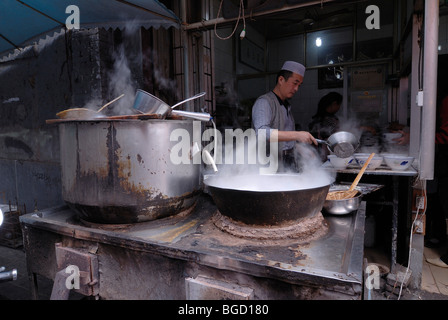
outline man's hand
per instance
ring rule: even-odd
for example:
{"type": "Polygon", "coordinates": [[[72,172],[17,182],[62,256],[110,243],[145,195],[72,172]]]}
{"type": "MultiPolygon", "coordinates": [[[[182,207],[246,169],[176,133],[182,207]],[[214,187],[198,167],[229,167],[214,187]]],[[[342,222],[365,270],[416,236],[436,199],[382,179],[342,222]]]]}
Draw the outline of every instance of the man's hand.
{"type": "Polygon", "coordinates": [[[294,140],[297,141],[304,143],[317,145],[318,144],[314,137],[308,132],[306,131],[295,131],[297,138],[294,140]]]}
{"type": "Polygon", "coordinates": [[[309,132],[305,131],[282,131],[274,130],[271,134],[271,141],[275,142],[286,141],[295,141],[310,144],[318,145],[317,141],[315,139],[309,132]]]}
{"type": "Polygon", "coordinates": [[[393,139],[398,145],[408,145],[410,141],[410,133],[408,132],[402,131],[404,130],[400,130],[397,132],[402,134],[402,137],[393,139]]]}

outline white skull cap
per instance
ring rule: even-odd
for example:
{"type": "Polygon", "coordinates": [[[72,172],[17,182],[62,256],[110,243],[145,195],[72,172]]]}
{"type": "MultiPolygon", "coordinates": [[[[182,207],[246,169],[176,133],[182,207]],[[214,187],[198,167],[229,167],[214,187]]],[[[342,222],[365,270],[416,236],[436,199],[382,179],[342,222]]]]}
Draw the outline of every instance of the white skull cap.
{"type": "Polygon", "coordinates": [[[283,63],[282,70],[286,70],[300,75],[303,77],[305,73],[305,66],[297,62],[293,61],[287,61],[283,63]]]}

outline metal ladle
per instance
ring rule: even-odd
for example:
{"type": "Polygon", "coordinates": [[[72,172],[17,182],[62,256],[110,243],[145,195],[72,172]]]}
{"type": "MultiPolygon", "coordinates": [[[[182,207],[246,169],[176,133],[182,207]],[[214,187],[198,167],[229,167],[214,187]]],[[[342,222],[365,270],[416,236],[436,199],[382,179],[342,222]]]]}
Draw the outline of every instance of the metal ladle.
{"type": "Polygon", "coordinates": [[[91,109],[85,108],[75,108],[67,109],[57,113],[56,116],[61,119],[87,119],[96,118],[101,116],[100,112],[106,108],[106,107],[120,99],[125,95],[123,94],[118,97],[110,101],[104,105],[98,110],[96,111],[91,109]]]}
{"type": "Polygon", "coordinates": [[[206,92],[203,92],[199,93],[191,97],[181,101],[172,106],[171,105],[171,109],[173,109],[182,104],[191,100],[193,100],[203,96],[207,93],[206,92]]]}
{"type": "Polygon", "coordinates": [[[329,200],[340,200],[349,199],[355,197],[358,192],[356,189],[355,189],[360,180],[368,166],[370,162],[375,155],[375,153],[371,153],[367,160],[366,161],[348,190],[334,191],[329,192],[326,199],[329,200]]]}
{"type": "Polygon", "coordinates": [[[162,105],[161,108],[159,108],[158,112],[161,118],[164,119],[171,113],[173,109],[180,105],[185,103],[191,100],[193,100],[203,96],[207,93],[206,92],[202,92],[183,100],[170,107],[167,105],[162,105]]]}

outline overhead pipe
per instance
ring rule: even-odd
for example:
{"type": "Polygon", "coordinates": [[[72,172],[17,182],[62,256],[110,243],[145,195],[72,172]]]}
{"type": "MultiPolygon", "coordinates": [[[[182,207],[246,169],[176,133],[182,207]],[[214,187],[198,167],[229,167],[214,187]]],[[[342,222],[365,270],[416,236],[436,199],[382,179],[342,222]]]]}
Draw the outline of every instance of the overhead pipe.
{"type": "Polygon", "coordinates": [[[434,164],[435,142],[437,100],[437,76],[438,54],[438,39],[439,17],[439,2],[432,0],[425,0],[424,27],[424,50],[423,91],[423,104],[421,134],[420,157],[420,179],[425,180],[433,180],[434,176],[434,164]]]}
{"type": "MultiPolygon", "coordinates": [[[[189,32],[185,29],[182,29],[184,30],[180,31],[185,33],[183,37],[182,38],[184,43],[183,44],[183,60],[184,82],[184,96],[188,96],[189,94],[189,51],[188,53],[189,48],[188,44],[189,42],[189,38],[187,34],[189,32]]],[[[181,9],[180,7],[181,12],[182,22],[185,24],[187,20],[187,9],[186,0],[182,0],[181,3],[181,9]]],[[[193,110],[188,110],[191,111],[193,110]]]]}
{"type": "MultiPolygon", "coordinates": [[[[247,12],[243,17],[246,19],[250,19],[255,18],[261,16],[277,13],[286,12],[290,10],[295,9],[317,5],[321,5],[321,7],[325,4],[336,1],[334,0],[317,0],[315,1],[306,1],[302,3],[291,5],[285,5],[280,8],[273,9],[257,12],[253,12],[249,10],[245,11],[247,12]]],[[[182,27],[186,30],[192,30],[205,29],[207,30],[212,28],[216,25],[223,25],[231,23],[237,21],[239,17],[233,18],[228,18],[218,17],[213,19],[194,23],[190,24],[186,24],[182,27]]]]}

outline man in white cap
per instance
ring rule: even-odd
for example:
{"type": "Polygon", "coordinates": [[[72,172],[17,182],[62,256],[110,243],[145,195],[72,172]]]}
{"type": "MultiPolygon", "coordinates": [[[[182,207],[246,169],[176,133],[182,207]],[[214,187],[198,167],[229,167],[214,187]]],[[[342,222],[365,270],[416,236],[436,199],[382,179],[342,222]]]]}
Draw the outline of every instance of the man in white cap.
{"type": "Polygon", "coordinates": [[[267,141],[272,142],[278,142],[279,163],[283,163],[286,167],[294,167],[294,147],[296,142],[318,145],[315,139],[308,131],[295,131],[295,123],[288,100],[293,97],[302,83],[304,78],[305,68],[302,64],[292,61],[286,61],[277,75],[276,85],[273,90],[259,97],[254,104],[252,111],[252,124],[257,133],[261,129],[265,129],[267,141]]]}

